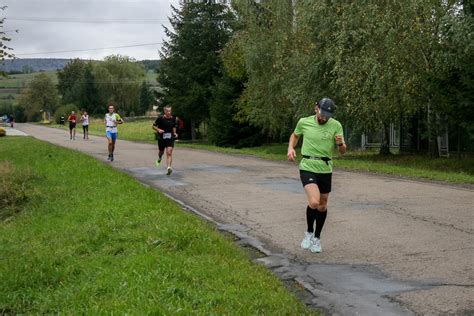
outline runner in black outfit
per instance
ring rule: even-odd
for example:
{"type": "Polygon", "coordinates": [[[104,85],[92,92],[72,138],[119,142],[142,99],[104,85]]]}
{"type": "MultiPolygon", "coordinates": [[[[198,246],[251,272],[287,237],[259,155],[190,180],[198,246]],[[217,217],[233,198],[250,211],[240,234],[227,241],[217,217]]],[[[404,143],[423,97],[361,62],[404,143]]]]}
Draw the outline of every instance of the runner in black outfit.
{"type": "Polygon", "coordinates": [[[171,175],[172,171],[172,156],[174,145],[174,141],[177,137],[176,128],[176,118],[171,114],[172,110],[171,106],[164,106],[164,115],[157,118],[155,122],[152,127],[158,134],[158,146],[159,150],[158,155],[158,159],[156,163],[157,168],[160,164],[163,155],[166,148],[166,151],[167,175],[171,175]]]}

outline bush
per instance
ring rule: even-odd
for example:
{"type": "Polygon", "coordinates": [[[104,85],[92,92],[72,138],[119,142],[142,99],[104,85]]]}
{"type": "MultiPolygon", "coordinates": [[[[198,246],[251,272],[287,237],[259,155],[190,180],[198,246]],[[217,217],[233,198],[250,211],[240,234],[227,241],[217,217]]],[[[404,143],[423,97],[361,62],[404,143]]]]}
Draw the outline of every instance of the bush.
{"type": "Polygon", "coordinates": [[[31,179],[36,178],[30,170],[25,170],[19,171],[14,168],[10,162],[6,161],[0,163],[0,221],[8,218],[22,210],[21,206],[27,201],[32,192],[27,189],[31,179]]]}
{"type": "Polygon", "coordinates": [[[24,107],[10,101],[6,102],[1,102],[0,100],[0,116],[5,115],[13,115],[15,119],[15,122],[24,122],[28,121],[25,119],[27,119],[25,111],[26,111],[24,107]]]}
{"type": "Polygon", "coordinates": [[[68,117],[71,112],[71,111],[75,111],[78,115],[77,106],[73,104],[66,104],[68,105],[63,105],[61,106],[55,111],[54,116],[54,122],[55,122],[59,124],[61,116],[65,116],[64,117],[66,121],[68,117]]]}
{"type": "Polygon", "coordinates": [[[2,128],[0,128],[0,137],[6,136],[6,130],[2,128]]]}

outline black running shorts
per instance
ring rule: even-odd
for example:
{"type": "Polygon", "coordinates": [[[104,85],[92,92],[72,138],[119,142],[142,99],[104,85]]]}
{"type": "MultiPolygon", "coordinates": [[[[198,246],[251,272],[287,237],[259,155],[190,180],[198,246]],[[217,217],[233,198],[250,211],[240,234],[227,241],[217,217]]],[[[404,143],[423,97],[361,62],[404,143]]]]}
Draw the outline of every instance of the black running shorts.
{"type": "Polygon", "coordinates": [[[71,130],[75,128],[76,128],[76,123],[70,122],[69,125],[69,129],[71,130]]]}
{"type": "Polygon", "coordinates": [[[300,177],[303,187],[304,187],[308,184],[313,183],[317,185],[319,189],[320,193],[324,194],[332,192],[331,191],[332,177],[332,173],[314,173],[309,171],[301,170],[300,171],[300,177]]]}
{"type": "Polygon", "coordinates": [[[162,140],[164,139],[159,139],[158,142],[158,146],[160,151],[163,151],[165,148],[170,147],[174,147],[174,139],[170,139],[162,140]]]}

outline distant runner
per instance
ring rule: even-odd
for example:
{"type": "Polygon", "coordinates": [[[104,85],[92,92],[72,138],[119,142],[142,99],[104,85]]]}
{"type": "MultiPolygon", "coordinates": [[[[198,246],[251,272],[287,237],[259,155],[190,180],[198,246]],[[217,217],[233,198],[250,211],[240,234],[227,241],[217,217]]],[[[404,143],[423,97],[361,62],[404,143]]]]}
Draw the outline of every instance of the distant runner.
{"type": "Polygon", "coordinates": [[[8,118],[9,124],[10,122],[10,127],[13,128],[14,128],[14,117],[11,113],[8,118]]]}
{"type": "Polygon", "coordinates": [[[74,111],[72,111],[68,118],[69,125],[70,137],[71,140],[75,140],[76,129],[76,125],[77,117],[74,111]]]}
{"type": "Polygon", "coordinates": [[[316,115],[303,118],[299,120],[293,133],[290,137],[287,156],[290,161],[294,161],[296,154],[294,148],[298,141],[299,137],[303,136],[303,142],[301,152],[303,157],[299,166],[301,179],[308,201],[308,205],[306,211],[307,227],[307,231],[301,244],[301,248],[308,249],[314,253],[318,253],[322,251],[320,239],[321,232],[325,222],[327,214],[327,206],[329,193],[331,192],[332,176],[332,158],[336,148],[341,155],[346,152],[346,146],[344,140],[342,125],[336,120],[332,118],[336,108],[334,101],[328,98],[324,98],[316,103],[315,111],[316,115]],[[316,230],[314,230],[314,222],[316,222],[316,230]]]}
{"type": "Polygon", "coordinates": [[[176,132],[176,118],[172,114],[172,110],[171,106],[164,106],[164,115],[158,117],[152,127],[158,134],[158,160],[156,160],[156,164],[157,168],[160,164],[165,150],[166,150],[167,175],[171,175],[172,171],[172,156],[174,145],[174,141],[178,136],[176,132]]]}
{"type": "Polygon", "coordinates": [[[114,159],[114,155],[115,145],[117,138],[118,133],[117,129],[117,125],[123,123],[123,122],[119,114],[114,112],[114,105],[109,105],[108,110],[109,111],[105,116],[105,120],[104,120],[106,127],[106,135],[108,143],[108,160],[113,161],[114,159]]]}
{"type": "Polygon", "coordinates": [[[81,117],[81,119],[83,130],[83,139],[88,140],[88,134],[89,118],[88,113],[85,111],[84,111],[81,117]]]}

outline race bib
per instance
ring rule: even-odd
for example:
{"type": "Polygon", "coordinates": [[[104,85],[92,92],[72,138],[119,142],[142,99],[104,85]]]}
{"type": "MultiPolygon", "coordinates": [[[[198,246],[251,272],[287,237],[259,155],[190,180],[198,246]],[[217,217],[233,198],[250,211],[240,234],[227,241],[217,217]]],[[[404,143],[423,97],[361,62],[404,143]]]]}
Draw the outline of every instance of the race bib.
{"type": "Polygon", "coordinates": [[[172,137],[172,133],[164,133],[163,135],[163,139],[171,139],[172,137]]]}

